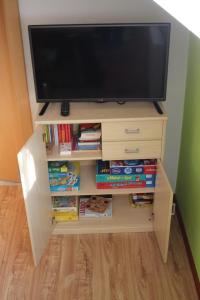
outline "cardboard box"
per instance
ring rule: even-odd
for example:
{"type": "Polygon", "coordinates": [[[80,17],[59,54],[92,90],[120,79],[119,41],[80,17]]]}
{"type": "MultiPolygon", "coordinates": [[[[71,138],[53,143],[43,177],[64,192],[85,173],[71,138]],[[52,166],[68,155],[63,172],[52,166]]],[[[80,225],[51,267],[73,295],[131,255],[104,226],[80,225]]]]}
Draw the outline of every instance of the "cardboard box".
{"type": "Polygon", "coordinates": [[[110,173],[113,175],[120,175],[124,174],[128,175],[135,174],[156,174],[157,166],[157,160],[155,159],[146,159],[144,160],[111,160],[110,163],[110,173]]]}

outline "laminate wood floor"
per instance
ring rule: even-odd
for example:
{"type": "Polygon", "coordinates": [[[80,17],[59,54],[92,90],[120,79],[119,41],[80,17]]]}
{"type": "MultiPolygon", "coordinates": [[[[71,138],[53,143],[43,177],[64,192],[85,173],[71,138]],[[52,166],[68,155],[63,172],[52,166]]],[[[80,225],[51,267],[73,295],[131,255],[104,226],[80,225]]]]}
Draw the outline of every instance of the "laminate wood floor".
{"type": "Polygon", "coordinates": [[[52,236],[48,248],[39,265],[35,268],[33,263],[22,195],[20,186],[0,186],[0,300],[25,299],[41,300],[45,299],[52,300],[56,299],[71,300],[194,300],[198,299],[177,221],[173,219],[171,234],[168,263],[164,264],[161,259],[158,247],[153,233],[98,234],[86,235],[52,236]]]}

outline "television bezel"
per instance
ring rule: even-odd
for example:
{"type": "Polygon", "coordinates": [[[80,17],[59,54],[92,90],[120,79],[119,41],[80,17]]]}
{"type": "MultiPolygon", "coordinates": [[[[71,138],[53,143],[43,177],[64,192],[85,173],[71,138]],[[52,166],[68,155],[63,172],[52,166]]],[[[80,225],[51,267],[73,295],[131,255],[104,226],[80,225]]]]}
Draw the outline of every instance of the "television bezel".
{"type": "Polygon", "coordinates": [[[91,24],[58,24],[50,25],[52,24],[36,25],[28,25],[28,32],[30,48],[32,67],[34,82],[35,94],[37,103],[42,103],[51,102],[49,103],[66,101],[71,102],[122,102],[137,101],[152,102],[165,101],[166,99],[167,87],[168,69],[169,55],[170,41],[171,23],[167,22],[150,22],[146,23],[113,23],[91,24]],[[159,98],[138,98],[133,97],[129,98],[125,97],[121,98],[122,97],[102,98],[97,97],[95,98],[71,98],[53,99],[49,98],[41,99],[38,97],[37,84],[36,79],[35,64],[33,52],[33,46],[32,42],[31,33],[32,28],[63,28],[68,27],[66,28],[73,27],[125,27],[127,26],[134,26],[132,27],[141,26],[164,26],[168,27],[168,33],[166,38],[167,40],[167,49],[165,67],[164,84],[163,93],[163,97],[159,98]]]}

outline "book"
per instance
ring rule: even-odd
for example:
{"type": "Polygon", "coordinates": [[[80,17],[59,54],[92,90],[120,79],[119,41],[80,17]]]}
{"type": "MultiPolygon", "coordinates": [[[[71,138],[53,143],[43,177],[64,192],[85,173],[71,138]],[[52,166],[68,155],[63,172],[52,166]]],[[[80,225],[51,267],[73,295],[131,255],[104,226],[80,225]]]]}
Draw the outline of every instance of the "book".
{"type": "Polygon", "coordinates": [[[59,143],[58,136],[58,125],[56,124],[52,125],[54,126],[54,142],[57,147],[59,143]]]}
{"type": "Polygon", "coordinates": [[[54,220],[58,222],[61,221],[67,221],[78,220],[78,197],[74,196],[56,196],[52,198],[53,216],[54,220]]]}
{"type": "Polygon", "coordinates": [[[80,146],[81,146],[84,145],[82,146],[87,145],[100,145],[101,144],[100,140],[89,141],[83,140],[85,141],[78,141],[77,145],[78,144],[80,146]]]}
{"type": "Polygon", "coordinates": [[[101,137],[101,125],[98,123],[87,123],[85,124],[80,124],[79,129],[79,138],[78,136],[79,141],[87,140],[99,140],[101,137]]]}
{"type": "Polygon", "coordinates": [[[96,195],[98,196],[92,195],[94,196],[80,196],[79,203],[79,214],[80,218],[83,217],[111,217],[112,215],[112,195],[96,195]]]}
{"type": "Polygon", "coordinates": [[[70,142],[66,142],[64,143],[60,143],[59,146],[59,151],[60,155],[70,155],[72,150],[72,144],[70,142]]]}
{"type": "Polygon", "coordinates": [[[80,150],[99,150],[100,149],[100,145],[90,145],[87,144],[83,145],[77,145],[77,149],[80,150]]]}

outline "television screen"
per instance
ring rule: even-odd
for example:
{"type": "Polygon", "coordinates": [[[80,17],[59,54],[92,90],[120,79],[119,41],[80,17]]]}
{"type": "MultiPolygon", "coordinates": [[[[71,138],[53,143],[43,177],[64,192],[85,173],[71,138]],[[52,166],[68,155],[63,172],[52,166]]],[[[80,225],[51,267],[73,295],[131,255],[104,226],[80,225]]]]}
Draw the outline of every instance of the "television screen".
{"type": "Polygon", "coordinates": [[[144,101],[165,100],[166,94],[166,87],[170,30],[170,24],[166,23],[149,23],[147,24],[117,24],[85,25],[29,25],[29,31],[36,95],[38,102],[71,100],[69,101],[92,101],[102,99],[105,101],[129,101],[140,100],[144,101]]]}

